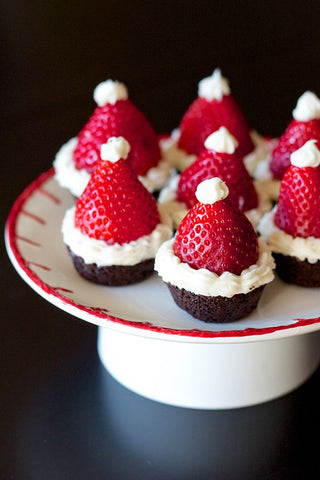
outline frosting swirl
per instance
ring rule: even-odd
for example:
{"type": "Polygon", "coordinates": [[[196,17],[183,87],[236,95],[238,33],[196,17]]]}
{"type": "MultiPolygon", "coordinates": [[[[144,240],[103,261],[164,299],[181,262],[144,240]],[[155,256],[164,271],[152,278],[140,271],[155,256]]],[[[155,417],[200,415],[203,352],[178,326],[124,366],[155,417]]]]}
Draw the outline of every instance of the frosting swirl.
{"type": "Polygon", "coordinates": [[[264,215],[258,227],[258,231],[260,232],[261,236],[269,245],[272,250],[276,253],[280,253],[284,255],[295,257],[302,261],[306,260],[310,263],[316,263],[320,258],[320,239],[313,237],[306,238],[298,237],[293,237],[277,227],[274,221],[274,217],[276,212],[276,207],[274,207],[272,211],[264,215]]]}
{"type": "Polygon", "coordinates": [[[241,275],[236,275],[229,272],[225,272],[220,276],[204,268],[197,270],[190,267],[187,263],[183,263],[173,252],[174,238],[163,243],[157,253],[155,260],[155,269],[162,278],[164,282],[169,283],[197,294],[209,296],[219,296],[231,297],[237,294],[243,293],[245,294],[255,289],[272,281],[274,277],[273,271],[274,267],[274,261],[269,247],[259,238],[259,255],[257,263],[242,271],[241,275]]]}
{"type": "Polygon", "coordinates": [[[113,245],[107,245],[104,241],[91,238],[84,235],[79,229],[75,227],[74,218],[75,207],[71,207],[66,213],[62,223],[62,229],[63,241],[71,250],[76,255],[82,257],[86,264],[90,264],[94,263],[98,266],[123,265],[134,265],[150,258],[154,258],[157,251],[161,244],[166,240],[171,237],[172,233],[171,221],[163,212],[159,212],[163,223],[158,224],[156,228],[152,231],[150,235],[146,235],[136,240],[121,245],[117,243],[113,245]]]}

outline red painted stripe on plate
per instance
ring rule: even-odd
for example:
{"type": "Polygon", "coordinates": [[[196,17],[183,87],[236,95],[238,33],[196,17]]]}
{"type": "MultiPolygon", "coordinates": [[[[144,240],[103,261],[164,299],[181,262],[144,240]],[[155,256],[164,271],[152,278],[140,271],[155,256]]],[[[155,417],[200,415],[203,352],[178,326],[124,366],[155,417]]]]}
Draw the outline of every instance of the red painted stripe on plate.
{"type": "Polygon", "coordinates": [[[41,244],[38,243],[26,237],[20,236],[21,235],[16,235],[16,239],[24,242],[36,247],[41,247],[41,244]]]}
{"type": "Polygon", "coordinates": [[[44,225],[46,224],[45,220],[44,220],[40,217],[24,209],[21,209],[21,214],[22,214],[34,220],[39,223],[39,224],[44,225]]]}

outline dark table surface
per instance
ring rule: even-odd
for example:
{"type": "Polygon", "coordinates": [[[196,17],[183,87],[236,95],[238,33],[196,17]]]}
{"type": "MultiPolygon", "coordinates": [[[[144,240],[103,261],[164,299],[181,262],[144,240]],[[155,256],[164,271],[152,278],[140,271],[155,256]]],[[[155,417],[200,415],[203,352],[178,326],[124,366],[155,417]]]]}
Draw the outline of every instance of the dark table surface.
{"type": "MultiPolygon", "coordinates": [[[[298,96],[308,89],[320,94],[319,2],[189,1],[131,2],[21,1],[1,2],[1,206],[3,226],[15,197],[40,173],[50,167],[56,152],[63,143],[78,132],[93,110],[92,91],[96,84],[107,78],[116,78],[127,84],[131,98],[148,116],[159,133],[175,128],[183,112],[196,95],[198,81],[218,66],[230,81],[232,91],[245,110],[251,123],[259,132],[275,136],[281,133],[289,121],[298,96]]],[[[3,247],[1,266],[1,353],[2,357],[1,390],[1,478],[8,480],[165,479],[265,480],[319,478],[319,400],[320,370],[294,392],[274,401],[248,408],[217,411],[199,411],[167,406],[140,397],[118,384],[101,366],[96,351],[96,327],[64,313],[41,298],[26,285],[13,269],[3,247]]]]}

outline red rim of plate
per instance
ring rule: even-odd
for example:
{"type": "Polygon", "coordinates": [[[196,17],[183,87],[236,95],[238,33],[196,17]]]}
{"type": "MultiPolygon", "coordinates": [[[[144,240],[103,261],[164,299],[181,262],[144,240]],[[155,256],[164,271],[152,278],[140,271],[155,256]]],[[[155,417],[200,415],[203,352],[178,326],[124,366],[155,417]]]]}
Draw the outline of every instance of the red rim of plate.
{"type": "Polygon", "coordinates": [[[152,325],[150,322],[137,322],[123,319],[107,314],[102,310],[82,305],[74,301],[55,290],[43,281],[30,269],[26,260],[22,255],[17,245],[16,228],[17,220],[24,204],[32,195],[37,190],[48,180],[54,175],[54,169],[52,168],[43,173],[26,187],[13,204],[6,223],[6,237],[12,254],[15,260],[21,269],[36,287],[37,286],[44,294],[51,295],[63,303],[75,308],[80,311],[85,312],[90,316],[109,321],[119,324],[158,333],[173,335],[204,338],[228,338],[237,337],[257,336],[269,334],[282,330],[289,330],[293,328],[302,327],[320,322],[320,317],[308,319],[292,319],[292,324],[272,327],[256,328],[246,328],[242,330],[218,331],[208,331],[195,329],[189,330],[182,330],[152,325]]]}

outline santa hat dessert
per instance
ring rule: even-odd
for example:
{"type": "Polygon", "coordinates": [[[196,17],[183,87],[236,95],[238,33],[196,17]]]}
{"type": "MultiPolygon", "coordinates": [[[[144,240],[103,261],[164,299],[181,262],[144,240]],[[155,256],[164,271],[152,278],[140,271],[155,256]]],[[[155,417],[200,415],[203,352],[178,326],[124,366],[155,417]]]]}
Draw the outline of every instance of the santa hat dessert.
{"type": "Polygon", "coordinates": [[[220,179],[216,177],[204,181],[198,185],[196,193],[198,201],[183,219],[174,238],[163,243],[156,256],[155,268],[168,286],[177,305],[198,319],[208,322],[225,322],[237,320],[247,315],[256,308],[264,287],[268,283],[274,278],[273,274],[274,262],[269,248],[257,235],[252,225],[246,217],[230,199],[227,185],[220,179]]]}
{"type": "Polygon", "coordinates": [[[320,143],[320,100],[312,91],[307,91],[300,96],[292,113],[293,117],[284,132],[276,142],[272,151],[270,160],[261,164],[254,173],[254,177],[262,188],[267,192],[272,200],[277,200],[279,193],[281,181],[287,169],[290,165],[290,157],[292,153],[300,148],[309,140],[314,139],[320,143]]]}
{"type": "Polygon", "coordinates": [[[143,113],[138,109],[128,97],[128,90],[123,83],[109,79],[101,83],[95,88],[93,96],[97,106],[92,115],[77,136],[71,139],[61,147],[54,161],[54,166],[57,180],[60,185],[68,190],[77,197],[82,193],[87,184],[91,174],[100,159],[100,148],[111,136],[123,136],[130,144],[131,148],[127,161],[143,183],[150,192],[156,192],[165,184],[170,175],[170,167],[168,163],[161,159],[161,154],[158,142],[158,136],[150,123],[143,113]]]}
{"type": "Polygon", "coordinates": [[[198,155],[202,152],[204,143],[209,134],[217,130],[222,126],[226,127],[229,131],[236,139],[238,143],[239,154],[243,157],[250,155],[252,157],[249,163],[253,163],[253,156],[257,162],[268,153],[263,141],[258,134],[252,131],[248,122],[230,90],[228,82],[222,75],[220,70],[216,69],[211,76],[203,79],[199,82],[198,89],[198,96],[189,107],[183,116],[179,126],[172,134],[169,138],[164,138],[160,143],[164,156],[180,171],[182,171],[193,162],[198,155]]]}
{"type": "Polygon", "coordinates": [[[291,154],[290,161],[290,166],[286,171],[282,180],[278,202],[274,209],[263,217],[258,228],[261,235],[269,244],[276,260],[276,270],[280,277],[286,282],[309,287],[320,287],[320,152],[316,140],[308,140],[303,146],[291,154]]]}
{"type": "Polygon", "coordinates": [[[229,191],[229,197],[247,216],[252,223],[256,227],[264,213],[272,209],[272,205],[267,196],[262,192],[257,193],[252,179],[249,174],[243,162],[243,158],[240,153],[238,147],[238,143],[234,136],[224,127],[220,127],[216,132],[210,134],[204,142],[204,149],[194,162],[179,175],[171,180],[168,186],[162,190],[158,201],[165,206],[173,218],[175,226],[178,226],[180,222],[187,212],[197,203],[196,190],[199,183],[209,178],[218,177],[222,179],[228,187],[229,191]]]}
{"type": "Polygon", "coordinates": [[[75,206],[67,211],[62,224],[63,239],[68,248],[77,271],[86,279],[96,283],[107,285],[124,285],[138,282],[144,279],[153,272],[155,254],[162,242],[171,237],[172,233],[170,222],[167,218],[160,214],[155,200],[151,193],[143,186],[126,160],[130,151],[130,144],[122,137],[111,137],[106,144],[102,144],[100,160],[92,174],[86,189],[78,199],[75,206]]]}

